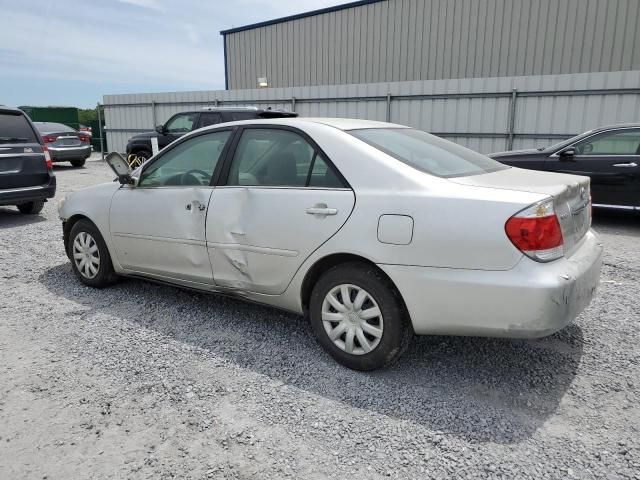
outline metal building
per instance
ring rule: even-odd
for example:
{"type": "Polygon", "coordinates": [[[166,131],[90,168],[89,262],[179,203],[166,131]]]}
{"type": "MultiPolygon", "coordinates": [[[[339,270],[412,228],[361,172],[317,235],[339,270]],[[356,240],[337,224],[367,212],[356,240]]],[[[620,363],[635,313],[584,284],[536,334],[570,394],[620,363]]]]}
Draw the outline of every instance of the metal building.
{"type": "Polygon", "coordinates": [[[285,87],[467,78],[640,70],[640,0],[363,0],[320,10],[223,31],[225,54],[226,89],[256,89],[264,78],[269,87],[285,87]]]}

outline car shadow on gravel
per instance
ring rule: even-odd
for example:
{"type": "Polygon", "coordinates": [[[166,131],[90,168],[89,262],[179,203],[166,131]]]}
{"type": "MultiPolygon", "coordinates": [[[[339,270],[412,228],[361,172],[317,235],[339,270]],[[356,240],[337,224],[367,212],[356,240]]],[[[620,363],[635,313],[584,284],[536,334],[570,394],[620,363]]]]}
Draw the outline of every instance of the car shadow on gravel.
{"type": "Polygon", "coordinates": [[[0,230],[26,225],[38,223],[47,220],[44,216],[40,214],[33,215],[20,213],[15,207],[0,207],[0,230]]]}
{"type": "Polygon", "coordinates": [[[137,280],[125,280],[108,289],[97,290],[82,286],[73,276],[69,263],[48,269],[38,280],[54,294],[82,305],[89,310],[87,314],[104,314],[112,316],[116,328],[123,323],[136,324],[142,329],[149,329],[174,340],[202,348],[213,356],[262,374],[277,382],[355,407],[421,424],[434,431],[482,442],[514,443],[528,438],[555,412],[576,374],[583,351],[582,329],[574,324],[547,338],[536,340],[508,340],[481,338],[436,336],[415,338],[410,348],[396,364],[385,370],[367,373],[351,371],[336,364],[317,344],[306,321],[295,315],[229,298],[191,292],[137,280]]]}
{"type": "Polygon", "coordinates": [[[593,213],[593,227],[599,230],[602,228],[606,230],[610,229],[615,230],[627,231],[631,233],[640,234],[640,211],[623,210],[595,207],[593,213]]]}

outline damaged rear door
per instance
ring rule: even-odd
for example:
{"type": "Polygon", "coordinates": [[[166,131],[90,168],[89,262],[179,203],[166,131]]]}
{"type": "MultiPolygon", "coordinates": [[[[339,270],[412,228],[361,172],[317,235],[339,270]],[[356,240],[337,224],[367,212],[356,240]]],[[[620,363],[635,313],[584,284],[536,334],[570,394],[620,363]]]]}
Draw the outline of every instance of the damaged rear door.
{"type": "Polygon", "coordinates": [[[309,255],[339,230],[349,217],[354,205],[354,194],[340,174],[312,140],[297,129],[279,126],[245,126],[236,141],[235,154],[226,169],[226,183],[216,188],[211,199],[206,228],[207,242],[216,285],[236,290],[275,295],[283,293],[300,266],[309,255]]]}

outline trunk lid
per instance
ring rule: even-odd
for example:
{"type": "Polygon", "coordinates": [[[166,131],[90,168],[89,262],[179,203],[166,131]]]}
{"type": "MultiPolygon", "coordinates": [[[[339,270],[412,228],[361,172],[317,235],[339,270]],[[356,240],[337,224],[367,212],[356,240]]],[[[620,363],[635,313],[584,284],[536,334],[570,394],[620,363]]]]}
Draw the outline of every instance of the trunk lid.
{"type": "Polygon", "coordinates": [[[453,178],[449,180],[458,184],[515,191],[522,191],[542,194],[553,198],[555,210],[562,230],[565,256],[569,257],[574,251],[576,246],[588,231],[591,225],[590,181],[588,177],[514,168],[510,168],[495,172],[473,176],[453,178]]]}
{"type": "Polygon", "coordinates": [[[82,142],[80,139],[80,134],[72,132],[61,132],[59,133],[47,133],[45,137],[47,141],[47,139],[54,139],[54,142],[47,142],[47,146],[56,148],[73,147],[77,147],[82,146],[82,142]]]}

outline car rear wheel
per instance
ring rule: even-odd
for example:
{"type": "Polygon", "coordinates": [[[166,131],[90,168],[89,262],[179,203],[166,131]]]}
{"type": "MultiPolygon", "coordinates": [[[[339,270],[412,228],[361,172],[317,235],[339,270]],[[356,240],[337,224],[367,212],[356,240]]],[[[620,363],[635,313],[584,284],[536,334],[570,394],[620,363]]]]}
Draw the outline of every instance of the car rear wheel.
{"type": "Polygon", "coordinates": [[[19,211],[24,214],[37,214],[41,212],[43,208],[44,204],[44,200],[39,200],[16,205],[19,211]]]}
{"type": "Polygon", "coordinates": [[[309,313],[311,324],[318,341],[336,361],[351,369],[366,371],[384,367],[394,362],[406,349],[412,337],[412,332],[400,298],[390,281],[375,267],[358,263],[349,263],[333,267],[322,275],[314,287],[310,298],[309,313]]]}
{"type": "Polygon", "coordinates": [[[79,220],[72,228],[69,237],[68,243],[66,247],[70,257],[73,271],[80,281],[86,285],[96,288],[102,288],[112,284],[116,281],[117,275],[115,274],[109,253],[103,238],[96,226],[87,220],[79,220]]]}
{"type": "Polygon", "coordinates": [[[82,167],[85,165],[86,159],[83,159],[79,160],[74,160],[70,161],[70,162],[73,167],[78,167],[76,168],[82,167]]]}

